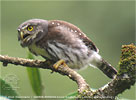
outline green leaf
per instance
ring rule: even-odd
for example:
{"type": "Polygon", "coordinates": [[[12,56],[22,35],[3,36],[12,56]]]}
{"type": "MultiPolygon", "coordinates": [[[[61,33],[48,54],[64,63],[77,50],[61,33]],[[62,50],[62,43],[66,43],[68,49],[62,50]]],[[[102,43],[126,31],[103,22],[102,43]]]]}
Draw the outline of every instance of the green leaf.
{"type": "Polygon", "coordinates": [[[17,92],[13,89],[11,85],[5,82],[4,80],[0,79],[0,85],[1,89],[0,87],[0,93],[1,97],[0,98],[4,97],[13,98],[15,100],[19,100],[21,99],[15,97],[18,96],[17,92]]]}
{"type": "Polygon", "coordinates": [[[62,99],[60,100],[75,100],[75,96],[76,98],[78,96],[78,92],[75,92],[71,93],[66,96],[62,99]]]}
{"type": "Polygon", "coordinates": [[[116,97],[115,100],[131,100],[126,98],[120,97],[116,97]]]}
{"type": "MultiPolygon", "coordinates": [[[[38,68],[33,68],[27,67],[27,71],[30,82],[31,85],[34,92],[37,96],[39,96],[43,94],[43,88],[41,79],[40,72],[38,68]]],[[[33,55],[32,55],[29,51],[28,56],[27,58],[32,59],[34,59],[33,55]]]]}

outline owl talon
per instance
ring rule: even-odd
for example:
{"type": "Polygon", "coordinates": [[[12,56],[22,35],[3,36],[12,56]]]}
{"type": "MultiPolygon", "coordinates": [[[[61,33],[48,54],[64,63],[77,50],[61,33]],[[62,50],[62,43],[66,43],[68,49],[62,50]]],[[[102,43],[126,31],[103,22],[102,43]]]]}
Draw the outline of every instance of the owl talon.
{"type": "Polygon", "coordinates": [[[55,72],[53,71],[49,72],[52,74],[55,72]]]}
{"type": "Polygon", "coordinates": [[[45,61],[49,66],[51,63],[51,61],[47,60],[45,61]]]}
{"type": "Polygon", "coordinates": [[[63,59],[62,59],[58,61],[52,66],[56,69],[61,65],[65,66],[66,68],[67,65],[63,59]]]}

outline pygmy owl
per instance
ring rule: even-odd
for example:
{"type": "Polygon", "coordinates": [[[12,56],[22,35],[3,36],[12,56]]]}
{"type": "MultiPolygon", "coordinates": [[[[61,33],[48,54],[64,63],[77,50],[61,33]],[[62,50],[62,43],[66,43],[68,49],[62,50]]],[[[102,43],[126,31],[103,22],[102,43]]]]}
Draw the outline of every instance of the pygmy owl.
{"type": "Polygon", "coordinates": [[[84,68],[87,66],[94,66],[98,68],[110,78],[114,78],[115,74],[116,76],[117,71],[98,54],[99,50],[98,49],[94,44],[79,28],[74,25],[64,21],[56,20],[49,20],[49,21],[41,19],[31,19],[19,25],[18,30],[18,40],[19,40],[22,47],[28,47],[28,48],[35,56],[39,55],[45,58],[53,61],[56,62],[62,59],[63,59],[68,66],[73,69],[77,69],[84,68]]]}

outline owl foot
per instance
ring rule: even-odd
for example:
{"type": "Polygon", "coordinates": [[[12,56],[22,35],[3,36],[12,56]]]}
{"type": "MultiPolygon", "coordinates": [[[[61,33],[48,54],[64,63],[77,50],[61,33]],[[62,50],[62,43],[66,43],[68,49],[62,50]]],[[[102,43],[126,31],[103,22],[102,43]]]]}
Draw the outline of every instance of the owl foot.
{"type": "Polygon", "coordinates": [[[62,59],[58,61],[52,66],[56,69],[61,65],[65,66],[66,68],[67,66],[67,65],[63,59],[62,59]]]}
{"type": "Polygon", "coordinates": [[[51,61],[47,59],[45,62],[49,65],[51,65],[51,61]]]}

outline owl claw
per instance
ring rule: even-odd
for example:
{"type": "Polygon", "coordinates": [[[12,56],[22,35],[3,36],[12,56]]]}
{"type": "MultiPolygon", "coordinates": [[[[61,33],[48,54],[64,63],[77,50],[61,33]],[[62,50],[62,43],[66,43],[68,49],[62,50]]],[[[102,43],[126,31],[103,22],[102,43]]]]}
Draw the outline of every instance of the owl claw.
{"type": "Polygon", "coordinates": [[[56,69],[61,65],[65,66],[66,68],[67,65],[63,59],[62,59],[58,61],[52,66],[56,69]]]}
{"type": "Polygon", "coordinates": [[[49,65],[51,65],[51,61],[49,60],[44,61],[49,65]]]}

